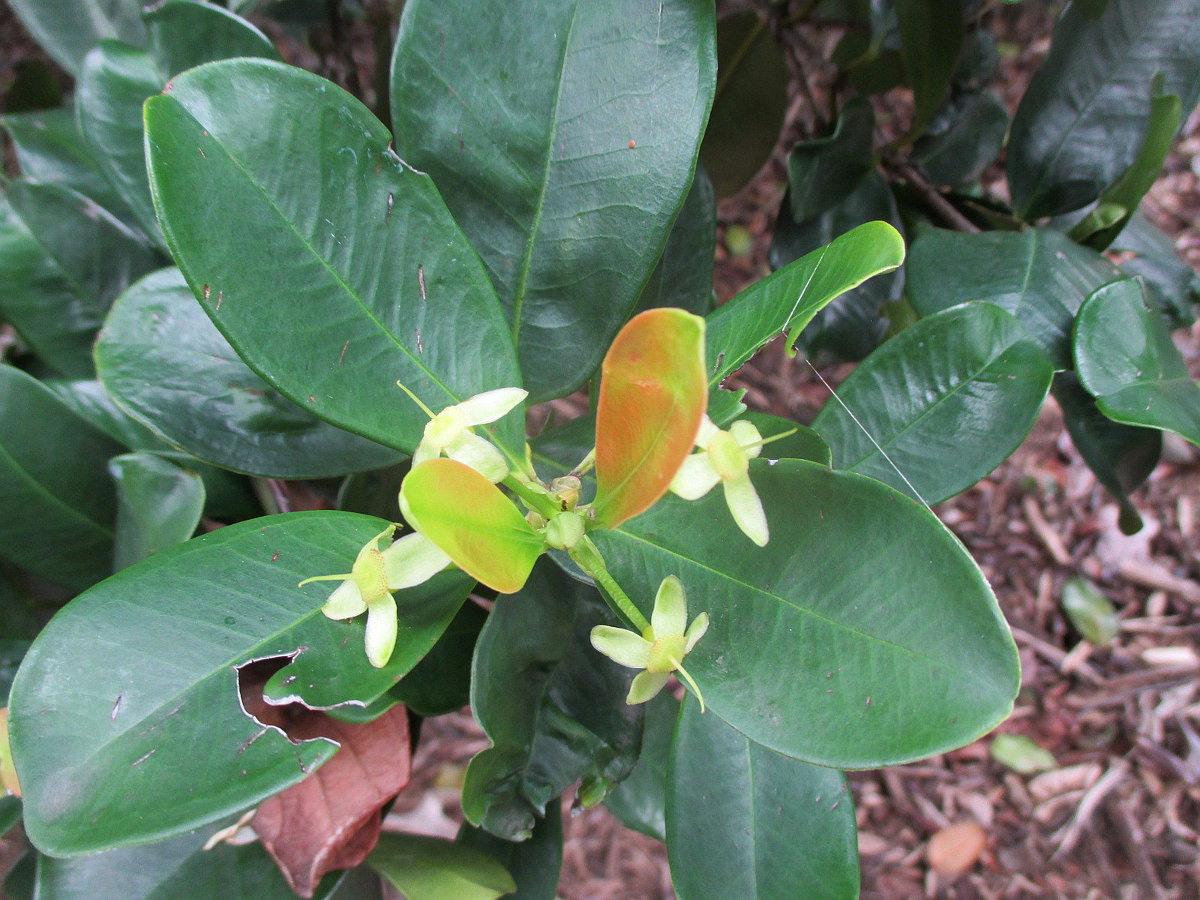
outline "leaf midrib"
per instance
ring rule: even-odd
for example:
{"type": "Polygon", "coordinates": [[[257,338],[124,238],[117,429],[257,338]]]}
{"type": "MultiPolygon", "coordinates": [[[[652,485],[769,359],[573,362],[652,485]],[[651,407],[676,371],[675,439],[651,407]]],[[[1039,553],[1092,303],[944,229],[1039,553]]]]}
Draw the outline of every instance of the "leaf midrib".
{"type": "Polygon", "coordinates": [[[530,222],[518,277],[514,287],[512,333],[514,345],[518,347],[528,282],[532,267],[534,251],[546,204],[553,161],[554,138],[558,134],[566,70],[571,51],[572,41],[579,16],[580,5],[577,1],[574,6],[563,44],[563,54],[560,60],[554,102],[550,117],[552,127],[548,129],[541,177],[533,216],[530,222]]]}
{"type": "MultiPolygon", "coordinates": [[[[208,133],[214,145],[220,149],[223,158],[228,164],[228,170],[237,173],[245,184],[257,193],[285,227],[285,231],[293,235],[301,247],[326,271],[336,287],[356,305],[384,338],[404,354],[411,363],[456,403],[463,399],[426,365],[397,335],[387,328],[353,288],[297,227],[262,184],[252,176],[251,171],[239,163],[213,126],[205,127],[180,100],[170,95],[160,95],[149,102],[168,100],[175,104],[195,127],[208,133]]],[[[303,399],[293,395],[248,360],[242,358],[253,371],[291,400],[302,403],[303,399]]],[[[167,222],[163,229],[171,244],[178,247],[174,229],[167,222]]],[[[238,346],[235,337],[221,330],[236,350],[238,346]]],[[[380,156],[397,158],[385,151],[380,156]]]]}
{"type": "Polygon", "coordinates": [[[613,533],[622,535],[638,543],[701,569],[709,574],[755,594],[792,607],[801,615],[810,617],[833,628],[923,660],[936,667],[952,672],[959,673],[946,663],[910,647],[856,629],[846,624],[829,618],[784,597],[735,577],[695,558],[690,557],[622,528],[616,528],[613,533]]]}

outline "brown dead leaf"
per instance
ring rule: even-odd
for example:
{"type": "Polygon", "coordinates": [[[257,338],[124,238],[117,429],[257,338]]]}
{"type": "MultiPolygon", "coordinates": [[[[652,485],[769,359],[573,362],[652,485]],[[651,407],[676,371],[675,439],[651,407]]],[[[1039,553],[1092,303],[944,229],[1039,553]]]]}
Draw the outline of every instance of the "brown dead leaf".
{"type": "Polygon", "coordinates": [[[972,821],[964,821],[953,824],[941,829],[931,838],[927,852],[927,857],[932,869],[940,875],[953,878],[968,870],[977,862],[986,845],[987,833],[981,825],[972,821]]]}
{"type": "Polygon", "coordinates": [[[360,865],[374,847],[380,832],[382,807],[409,783],[411,772],[411,747],[406,707],[398,705],[369,723],[345,723],[296,702],[276,707],[263,699],[262,688],[271,675],[289,661],[289,657],[276,657],[247,664],[239,669],[239,688],[244,709],[266,727],[278,728],[293,742],[325,738],[341,746],[336,755],[304,780],[261,803],[253,818],[252,826],[294,890],[300,897],[311,897],[322,877],[328,872],[360,865]]]}

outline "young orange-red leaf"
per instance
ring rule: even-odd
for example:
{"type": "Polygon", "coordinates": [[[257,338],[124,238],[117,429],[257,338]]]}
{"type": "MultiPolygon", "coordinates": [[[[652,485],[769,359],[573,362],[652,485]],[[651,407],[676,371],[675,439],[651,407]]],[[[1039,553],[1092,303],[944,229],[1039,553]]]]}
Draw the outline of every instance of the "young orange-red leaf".
{"type": "Polygon", "coordinates": [[[611,528],[647,509],[662,497],[693,445],[707,405],[707,383],[704,355],[704,319],[677,308],[656,308],[642,313],[630,320],[618,334],[604,359],[597,415],[596,456],[597,498],[595,504],[596,520],[611,528]]]}
{"type": "Polygon", "coordinates": [[[421,463],[412,469],[401,484],[400,505],[409,523],[445,552],[458,566],[480,582],[501,593],[513,593],[523,586],[535,562],[545,548],[544,540],[528,523],[511,500],[483,475],[464,464],[448,458],[438,458],[421,463]]]}

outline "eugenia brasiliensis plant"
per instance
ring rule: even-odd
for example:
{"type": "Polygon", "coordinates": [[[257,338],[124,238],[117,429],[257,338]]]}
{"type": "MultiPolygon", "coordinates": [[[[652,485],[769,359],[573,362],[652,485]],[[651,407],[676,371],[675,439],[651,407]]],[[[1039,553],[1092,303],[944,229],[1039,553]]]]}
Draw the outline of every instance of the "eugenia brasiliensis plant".
{"type": "MultiPolygon", "coordinates": [[[[405,4],[375,111],[332,81],[283,62],[271,40],[238,13],[282,14],[282,6],[170,0],[144,11],[137,2],[12,0],[34,36],[76,80],[66,106],[4,116],[21,174],[8,180],[0,207],[0,314],[20,341],[0,368],[3,649],[10,672],[5,823],[22,821],[33,846],[8,889],[38,896],[376,897],[381,874],[409,897],[555,897],[562,848],[561,800],[607,805],[628,826],[664,840],[680,897],[852,898],[858,893],[856,825],[843,771],[915,761],[975,741],[1010,712],[1019,681],[1016,649],[986,579],[928,507],[986,476],[1027,433],[1052,384],[1090,425],[1098,471],[1124,472],[1125,449],[1172,429],[1195,440],[1195,385],[1179,375],[1161,309],[1189,285],[1153,248],[1124,272],[1098,252],[1139,220],[1132,214],[1162,142],[1196,98],[1195,60],[1160,54],[1145,84],[1147,116],[1090,182],[1039,158],[1050,108],[1086,76],[1078,60],[1097,20],[1109,27],[1133,5],[1125,0],[1072,6],[1018,115],[1008,149],[1013,206],[958,189],[996,112],[965,48],[986,45],[986,3],[803,4],[803,25],[837,19],[856,53],[838,59],[849,75],[904,58],[898,78],[914,90],[914,130],[878,152],[864,80],[848,92],[833,135],[795,149],[775,238],[777,270],[712,309],[713,189],[697,163],[717,84],[717,28],[712,4],[413,0],[405,4]],[[454,842],[380,830],[390,800],[407,782],[420,721],[468,706],[491,742],[470,761],[461,787],[466,821],[454,842]],[[724,381],[778,336],[811,355],[857,347],[865,360],[812,427],[748,409],[724,381]],[[528,432],[536,406],[588,388],[588,413],[528,432]],[[307,478],[335,499],[286,509],[307,478]],[[988,258],[972,283],[948,260],[988,258]],[[970,230],[932,228],[929,205],[970,230]],[[1092,207],[1070,225],[1034,219],[1092,207]],[[1069,283],[1074,294],[1037,292],[1041,282],[1069,283]]],[[[1044,139],[1075,160],[1082,127],[1044,139]]],[[[1180,5],[1161,1],[1150,16],[1170,20],[1180,5]]]]}

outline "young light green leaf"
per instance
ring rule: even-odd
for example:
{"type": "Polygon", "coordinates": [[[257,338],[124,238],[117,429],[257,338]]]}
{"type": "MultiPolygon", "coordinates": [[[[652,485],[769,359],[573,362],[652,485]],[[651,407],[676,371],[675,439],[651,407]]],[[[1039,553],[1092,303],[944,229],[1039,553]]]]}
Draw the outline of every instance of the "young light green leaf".
{"type": "Polygon", "coordinates": [[[545,548],[545,540],[530,525],[515,505],[488,479],[465,464],[446,458],[436,458],[415,466],[404,480],[400,494],[400,508],[410,524],[432,541],[469,575],[500,593],[513,593],[523,586],[534,564],[545,548]]]}
{"type": "MultiPolygon", "coordinates": [[[[787,340],[793,354],[802,350],[808,359],[824,362],[860,360],[870,353],[886,336],[889,325],[882,312],[885,305],[898,299],[904,280],[903,271],[878,271],[878,277],[872,277],[836,296],[808,319],[802,320],[788,332],[787,340]]],[[[800,223],[794,219],[787,195],[778,211],[769,252],[771,266],[779,269],[809,253],[824,249],[835,236],[843,236],[857,227],[874,222],[885,222],[898,229],[902,224],[898,207],[888,183],[878,170],[866,173],[840,202],[815,218],[800,223]]]]}
{"type": "Polygon", "coordinates": [[[750,286],[707,317],[706,340],[706,358],[710,361],[709,380],[710,389],[719,386],[725,377],[739,369],[751,356],[782,332],[789,332],[789,343],[826,304],[875,275],[896,269],[904,260],[904,241],[892,226],[882,222],[869,222],[854,229],[750,286]]]}
{"type": "Polygon", "coordinates": [[[493,900],[517,889],[512,877],[500,863],[483,851],[457,842],[424,835],[393,833],[383,833],[368,859],[368,864],[382,874],[408,900],[493,900]]]}

